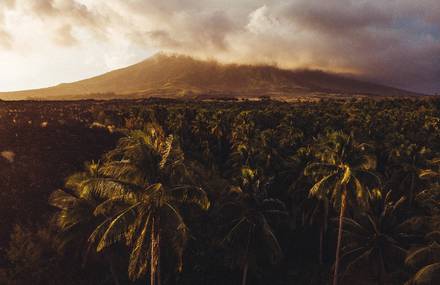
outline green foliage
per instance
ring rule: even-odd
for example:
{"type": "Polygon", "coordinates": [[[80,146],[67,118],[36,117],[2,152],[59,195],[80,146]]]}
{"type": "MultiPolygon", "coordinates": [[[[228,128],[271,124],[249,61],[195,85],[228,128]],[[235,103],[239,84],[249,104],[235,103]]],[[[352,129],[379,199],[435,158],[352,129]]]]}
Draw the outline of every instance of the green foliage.
{"type": "Polygon", "coordinates": [[[289,103],[273,101],[182,101],[155,99],[130,101],[46,102],[3,102],[0,106],[0,151],[13,151],[14,161],[0,158],[0,227],[0,283],[12,284],[47,283],[52,276],[55,284],[144,284],[150,274],[149,284],[230,284],[239,282],[251,284],[325,284],[331,277],[330,268],[337,263],[334,253],[339,240],[341,259],[340,284],[376,284],[381,282],[389,284],[423,284],[436,276],[438,259],[418,259],[425,248],[435,249],[440,237],[439,176],[440,136],[439,130],[440,106],[438,99],[375,99],[319,100],[289,103]],[[407,269],[400,266],[407,251],[407,269]]]}

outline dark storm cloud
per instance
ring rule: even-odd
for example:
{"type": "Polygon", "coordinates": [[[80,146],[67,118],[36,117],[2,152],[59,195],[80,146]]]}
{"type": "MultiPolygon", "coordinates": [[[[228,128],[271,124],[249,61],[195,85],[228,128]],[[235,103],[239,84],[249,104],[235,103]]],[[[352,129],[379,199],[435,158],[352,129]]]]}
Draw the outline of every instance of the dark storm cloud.
{"type": "Polygon", "coordinates": [[[278,38],[272,38],[273,53],[285,53],[276,47],[282,42],[291,43],[292,49],[296,49],[297,53],[307,52],[311,66],[321,66],[329,68],[352,69],[373,80],[419,91],[431,92],[440,91],[439,75],[440,71],[440,19],[439,15],[440,1],[367,1],[330,0],[326,1],[294,1],[293,3],[268,6],[254,20],[254,27],[258,21],[268,23],[281,23],[260,36],[264,38],[278,29],[288,26],[292,34],[283,34],[278,38]]]}
{"type": "Polygon", "coordinates": [[[301,25],[304,29],[308,29],[331,34],[335,33],[339,34],[342,32],[354,32],[364,28],[373,27],[383,28],[391,24],[392,16],[382,9],[373,5],[369,2],[360,2],[344,0],[335,1],[329,0],[327,1],[299,1],[286,5],[285,10],[280,12],[280,15],[289,19],[301,25]]]}

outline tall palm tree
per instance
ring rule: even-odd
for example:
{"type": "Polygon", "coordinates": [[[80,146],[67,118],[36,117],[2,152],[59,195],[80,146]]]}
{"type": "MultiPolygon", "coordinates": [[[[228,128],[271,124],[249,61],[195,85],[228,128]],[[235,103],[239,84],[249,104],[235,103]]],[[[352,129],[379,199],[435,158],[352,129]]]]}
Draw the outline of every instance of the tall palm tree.
{"type": "Polygon", "coordinates": [[[228,230],[222,242],[231,247],[236,255],[234,259],[239,261],[242,271],[242,285],[247,285],[249,267],[255,267],[257,256],[261,254],[268,256],[272,263],[278,262],[282,256],[282,251],[272,225],[272,221],[285,217],[287,213],[284,203],[277,199],[267,198],[265,191],[259,192],[263,186],[255,176],[257,174],[254,170],[246,168],[242,171],[243,179],[242,185],[232,187],[225,199],[220,205],[218,209],[218,215],[222,220],[223,227],[228,230]]]}
{"type": "Polygon", "coordinates": [[[178,270],[182,270],[183,263],[182,259],[184,246],[188,238],[188,229],[179,211],[180,203],[192,202],[206,209],[209,205],[206,195],[200,188],[189,186],[183,186],[171,188],[167,188],[161,183],[155,183],[143,189],[132,188],[120,194],[105,201],[95,209],[95,214],[110,214],[111,216],[98,226],[89,238],[90,242],[97,243],[97,252],[123,239],[131,251],[128,270],[130,278],[137,279],[146,274],[148,263],[150,264],[150,284],[160,284],[160,250],[163,237],[167,237],[176,251],[178,258],[178,270]],[[113,208],[121,208],[115,212],[113,208]]]}
{"type": "Polygon", "coordinates": [[[413,221],[402,219],[402,208],[406,201],[405,197],[400,198],[397,202],[391,201],[391,191],[383,198],[379,191],[373,198],[372,207],[366,212],[361,213],[356,219],[344,218],[343,222],[347,239],[347,243],[342,249],[343,254],[341,258],[341,263],[345,265],[345,273],[351,273],[356,266],[362,264],[367,264],[374,265],[373,270],[376,275],[377,284],[384,284],[384,278],[389,271],[393,268],[399,268],[403,262],[406,252],[405,246],[409,243],[412,236],[407,225],[413,221]]]}
{"type": "Polygon", "coordinates": [[[160,284],[160,255],[161,244],[165,241],[171,242],[178,258],[178,270],[182,269],[182,258],[184,246],[188,237],[188,230],[178,209],[182,203],[196,204],[204,209],[209,208],[209,201],[205,192],[192,181],[190,171],[186,168],[183,153],[177,145],[172,136],[165,136],[161,128],[155,125],[148,125],[144,131],[130,131],[126,137],[121,138],[116,148],[106,154],[103,162],[98,169],[99,174],[83,183],[82,196],[87,197],[97,197],[99,202],[93,210],[93,215],[106,218],[93,230],[88,240],[91,244],[95,244],[98,252],[115,243],[123,240],[130,249],[129,266],[128,271],[130,279],[138,279],[146,273],[149,264],[150,278],[150,285],[160,284]]]}
{"type": "Polygon", "coordinates": [[[368,189],[364,186],[371,183],[372,179],[378,184],[380,179],[373,173],[376,163],[375,158],[369,150],[369,145],[362,143],[357,143],[352,136],[339,131],[330,132],[325,136],[320,138],[314,148],[315,155],[318,161],[311,163],[304,170],[304,175],[314,177],[316,182],[309,191],[310,197],[316,197],[319,199],[329,198],[332,202],[334,208],[339,208],[339,222],[333,285],[338,284],[338,276],[343,226],[343,220],[348,202],[356,203],[362,206],[366,207],[368,203],[368,189]]]}
{"type": "Polygon", "coordinates": [[[314,198],[310,199],[306,199],[301,203],[301,207],[303,224],[316,225],[319,227],[319,264],[323,266],[324,260],[324,238],[328,227],[329,213],[329,206],[330,202],[328,198],[325,197],[321,199],[314,198]]]}

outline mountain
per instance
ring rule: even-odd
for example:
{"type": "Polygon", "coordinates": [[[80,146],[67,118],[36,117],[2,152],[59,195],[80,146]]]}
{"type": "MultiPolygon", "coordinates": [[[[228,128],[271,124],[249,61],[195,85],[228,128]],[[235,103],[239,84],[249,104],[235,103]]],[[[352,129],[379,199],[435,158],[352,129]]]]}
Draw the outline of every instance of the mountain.
{"type": "Polygon", "coordinates": [[[287,70],[265,65],[250,65],[222,64],[212,61],[204,61],[181,55],[168,55],[160,53],[137,64],[109,72],[102,75],[71,83],[64,83],[53,87],[15,92],[0,92],[0,99],[86,99],[135,98],[156,96],[161,97],[179,98],[184,97],[226,97],[230,96],[251,97],[268,96],[286,98],[298,96],[355,95],[405,96],[418,95],[412,92],[377,84],[371,83],[341,75],[309,70],[287,70]]]}

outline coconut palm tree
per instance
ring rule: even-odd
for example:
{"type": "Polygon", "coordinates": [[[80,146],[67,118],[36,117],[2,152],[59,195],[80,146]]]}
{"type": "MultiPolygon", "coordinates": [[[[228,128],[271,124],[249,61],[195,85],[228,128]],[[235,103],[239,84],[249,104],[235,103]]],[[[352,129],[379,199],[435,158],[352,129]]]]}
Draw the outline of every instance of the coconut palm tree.
{"type": "Polygon", "coordinates": [[[148,186],[144,189],[127,189],[126,193],[122,193],[105,201],[95,209],[95,214],[111,214],[111,216],[98,226],[89,238],[90,243],[96,243],[98,252],[118,241],[124,240],[131,250],[128,270],[130,279],[138,279],[146,273],[148,262],[150,266],[150,284],[160,284],[160,250],[164,237],[171,241],[178,257],[178,268],[181,272],[183,264],[182,259],[184,246],[188,238],[188,229],[179,211],[180,203],[192,202],[206,209],[209,205],[206,195],[199,187],[183,186],[171,188],[166,188],[161,182],[148,186]],[[119,206],[122,209],[117,211],[111,210],[119,206]]]}
{"type": "Polygon", "coordinates": [[[412,236],[407,225],[413,221],[402,219],[403,207],[407,199],[404,196],[394,203],[391,199],[391,191],[383,198],[380,192],[373,191],[372,206],[368,211],[362,213],[354,219],[343,217],[344,232],[346,236],[347,243],[342,249],[341,263],[345,265],[345,273],[352,273],[354,268],[359,265],[364,264],[375,265],[373,269],[376,275],[377,284],[384,284],[384,276],[394,268],[399,268],[405,257],[406,252],[405,246],[409,243],[412,236]]]}
{"type": "Polygon", "coordinates": [[[321,199],[313,198],[306,199],[301,203],[302,219],[303,224],[316,225],[319,227],[319,264],[322,265],[324,264],[324,240],[326,232],[327,232],[329,216],[329,210],[330,202],[328,198],[325,197],[321,199]]]}
{"type": "Polygon", "coordinates": [[[148,125],[145,131],[133,131],[119,141],[118,146],[113,150],[106,154],[105,159],[99,170],[101,177],[96,178],[89,182],[86,188],[89,195],[100,197],[104,201],[94,208],[95,216],[106,216],[105,220],[97,226],[89,238],[90,244],[95,244],[98,252],[119,241],[124,241],[130,250],[128,273],[131,279],[138,279],[146,273],[148,264],[150,268],[150,285],[160,284],[160,255],[161,244],[165,241],[171,242],[178,257],[178,269],[182,270],[182,257],[184,246],[188,238],[188,230],[179,210],[180,204],[185,203],[195,204],[206,210],[209,206],[209,202],[205,192],[194,184],[188,170],[185,166],[183,154],[175,143],[172,136],[165,136],[162,130],[154,125],[148,125]]]}
{"type": "Polygon", "coordinates": [[[339,131],[330,132],[325,136],[320,138],[314,147],[314,151],[317,161],[309,164],[304,171],[304,175],[313,177],[316,182],[309,191],[309,196],[321,199],[327,198],[331,200],[334,208],[339,208],[339,222],[335,266],[333,284],[338,284],[338,276],[341,246],[343,227],[343,220],[348,202],[356,203],[364,207],[368,205],[368,194],[369,188],[365,187],[373,181],[377,184],[380,183],[379,178],[372,172],[375,168],[376,161],[369,150],[370,146],[364,143],[357,143],[352,136],[339,131]]]}
{"type": "Polygon", "coordinates": [[[288,215],[284,203],[277,199],[268,198],[265,191],[261,190],[264,186],[256,176],[256,171],[245,167],[242,173],[243,180],[240,186],[232,186],[229,192],[224,200],[217,209],[217,215],[221,220],[222,228],[226,229],[226,233],[222,243],[230,247],[234,255],[234,260],[238,261],[242,271],[242,285],[247,284],[249,268],[255,268],[258,254],[268,256],[271,263],[276,263],[282,258],[282,251],[275,233],[272,222],[280,221],[280,219],[288,215]]]}
{"type": "MultiPolygon", "coordinates": [[[[55,220],[56,224],[60,230],[61,249],[71,245],[76,249],[88,248],[83,254],[83,263],[85,263],[88,256],[90,247],[87,246],[88,238],[95,228],[98,225],[103,221],[104,217],[95,215],[94,213],[95,209],[103,200],[97,197],[87,194],[87,185],[96,179],[103,178],[99,173],[99,163],[92,162],[86,163],[84,171],[76,173],[68,177],[66,181],[64,190],[60,189],[53,192],[49,198],[49,204],[61,210],[55,216],[55,220]]],[[[114,262],[109,251],[106,257],[110,265],[110,270],[115,284],[120,284],[115,269],[114,262]]]]}
{"type": "Polygon", "coordinates": [[[430,164],[430,160],[431,150],[424,146],[419,146],[415,144],[403,145],[403,144],[392,149],[389,154],[390,176],[390,181],[402,190],[408,198],[408,205],[411,207],[418,192],[423,190],[425,178],[430,177],[435,173],[427,171],[427,168],[430,164]]]}
{"type": "Polygon", "coordinates": [[[88,236],[90,235],[96,225],[98,224],[99,220],[93,213],[96,207],[100,202],[97,198],[87,194],[84,190],[88,182],[99,177],[100,177],[98,170],[100,164],[92,162],[85,164],[85,171],[76,173],[68,177],[66,181],[64,190],[59,189],[53,192],[49,198],[49,203],[60,210],[56,215],[56,224],[61,230],[62,234],[63,246],[74,243],[80,248],[86,244],[88,236]]]}
{"type": "MultiPolygon", "coordinates": [[[[429,188],[422,191],[416,196],[417,206],[421,207],[424,211],[425,217],[422,219],[427,223],[429,232],[425,235],[426,245],[418,248],[410,252],[409,253],[405,261],[406,266],[415,274],[413,276],[405,285],[439,284],[440,280],[440,201],[440,188],[438,182],[438,170],[432,169],[427,169],[422,172],[421,178],[431,180],[434,184],[429,188]]],[[[434,165],[439,163],[438,159],[433,159],[434,165]]]]}

